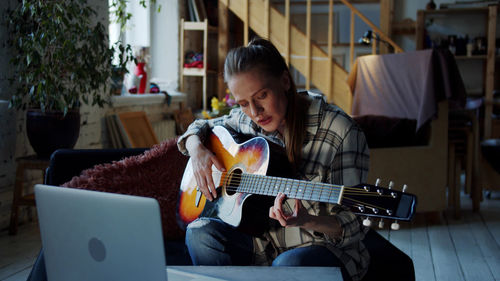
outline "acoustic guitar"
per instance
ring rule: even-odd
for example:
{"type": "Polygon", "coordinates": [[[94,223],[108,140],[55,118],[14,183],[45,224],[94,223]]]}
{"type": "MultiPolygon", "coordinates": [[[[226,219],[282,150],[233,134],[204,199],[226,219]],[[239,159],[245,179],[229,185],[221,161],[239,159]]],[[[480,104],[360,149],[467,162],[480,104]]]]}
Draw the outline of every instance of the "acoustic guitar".
{"type": "Polygon", "coordinates": [[[290,198],[346,205],[355,213],[363,216],[385,218],[406,221],[411,220],[414,214],[417,202],[416,197],[409,193],[367,184],[362,184],[354,186],[347,186],[293,179],[293,170],[286,159],[284,153],[276,150],[273,143],[268,143],[263,137],[254,137],[240,143],[235,140],[241,137],[233,135],[224,127],[216,126],[205,143],[206,147],[212,151],[225,167],[226,172],[220,172],[213,166],[213,174],[214,182],[217,187],[218,197],[210,203],[197,187],[190,159],[187,165],[181,183],[179,198],[177,208],[177,216],[180,226],[184,227],[199,217],[216,217],[233,226],[252,230],[267,224],[263,220],[268,219],[269,207],[273,205],[274,198],[280,191],[290,198]]]}

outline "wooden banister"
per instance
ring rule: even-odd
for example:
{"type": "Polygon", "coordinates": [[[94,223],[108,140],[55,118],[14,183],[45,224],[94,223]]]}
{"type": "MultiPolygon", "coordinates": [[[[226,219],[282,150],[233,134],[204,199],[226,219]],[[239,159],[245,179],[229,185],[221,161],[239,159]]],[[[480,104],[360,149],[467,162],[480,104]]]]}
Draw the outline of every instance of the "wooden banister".
{"type": "MultiPolygon", "coordinates": [[[[347,6],[351,11],[359,17],[371,28],[374,33],[378,34],[381,39],[385,41],[389,44],[394,48],[395,52],[404,52],[402,48],[400,47],[390,38],[381,30],[374,24],[347,0],[340,0],[343,4],[347,6]]],[[[352,20],[351,23],[352,25],[352,20]]]]}
{"type": "MultiPolygon", "coordinates": [[[[404,51],[381,30],[369,20],[347,0],[339,0],[317,1],[305,0],[300,2],[285,0],[278,3],[271,0],[219,0],[223,7],[227,6],[231,11],[243,21],[244,29],[244,43],[248,41],[249,27],[257,34],[270,40],[278,49],[285,59],[287,64],[291,65],[305,77],[305,88],[315,87],[325,94],[329,102],[335,103],[350,114],[352,99],[349,87],[346,82],[348,73],[345,69],[335,61],[333,53],[334,42],[334,18],[333,9],[334,3],[342,4],[350,9],[351,18],[349,50],[349,62],[353,65],[355,57],[354,48],[358,45],[355,41],[354,26],[356,15],[372,29],[373,38],[381,38],[372,40],[372,54],[386,46],[379,45],[379,41],[385,41],[397,52],[404,51]],[[314,42],[312,38],[312,5],[321,5],[328,4],[328,43],[314,42]],[[306,5],[305,29],[300,30],[291,20],[291,5],[306,5]],[[281,5],[281,10],[274,6],[281,5]]],[[[383,7],[390,7],[393,0],[377,0],[385,3],[383,7]]],[[[369,0],[359,0],[364,3],[369,0]]],[[[228,43],[227,39],[221,42],[228,43]]]]}

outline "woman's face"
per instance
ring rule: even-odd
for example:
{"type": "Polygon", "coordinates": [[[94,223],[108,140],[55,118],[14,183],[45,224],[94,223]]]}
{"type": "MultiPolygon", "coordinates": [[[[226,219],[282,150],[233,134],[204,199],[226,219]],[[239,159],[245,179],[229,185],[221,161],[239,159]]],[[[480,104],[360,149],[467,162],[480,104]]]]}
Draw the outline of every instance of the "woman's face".
{"type": "Polygon", "coordinates": [[[231,76],[228,82],[228,86],[236,101],[240,106],[243,112],[248,116],[265,131],[270,132],[277,130],[282,134],[284,130],[287,101],[286,93],[290,87],[289,75],[286,71],[279,79],[262,73],[257,69],[241,73],[231,76]]]}

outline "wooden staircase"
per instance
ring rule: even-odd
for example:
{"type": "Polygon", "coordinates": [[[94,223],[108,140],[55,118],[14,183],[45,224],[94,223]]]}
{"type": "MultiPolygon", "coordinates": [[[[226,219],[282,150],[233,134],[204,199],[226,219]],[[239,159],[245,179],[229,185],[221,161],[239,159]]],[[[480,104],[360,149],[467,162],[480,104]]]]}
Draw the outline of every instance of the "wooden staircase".
{"type": "MultiPolygon", "coordinates": [[[[347,83],[348,72],[332,58],[332,51],[333,5],[333,0],[329,1],[329,23],[325,30],[329,34],[327,53],[311,40],[311,0],[307,0],[307,16],[306,33],[290,22],[290,0],[285,0],[285,14],[280,13],[277,9],[270,4],[270,0],[219,0],[219,48],[227,48],[227,42],[221,36],[228,27],[228,23],[223,20],[227,15],[227,8],[243,21],[244,27],[244,43],[248,42],[249,27],[261,37],[269,39],[285,57],[286,61],[301,73],[306,78],[306,90],[312,85],[324,93],[328,101],[337,105],[347,112],[351,113],[352,97],[351,91],[347,83]]],[[[350,59],[352,63],[354,50],[354,15],[358,16],[371,27],[374,33],[391,45],[396,52],[404,51],[361,13],[347,0],[340,1],[351,9],[351,28],[350,59]]],[[[372,53],[376,53],[377,45],[373,43],[372,53]]],[[[219,66],[224,63],[219,52],[219,66]]]]}

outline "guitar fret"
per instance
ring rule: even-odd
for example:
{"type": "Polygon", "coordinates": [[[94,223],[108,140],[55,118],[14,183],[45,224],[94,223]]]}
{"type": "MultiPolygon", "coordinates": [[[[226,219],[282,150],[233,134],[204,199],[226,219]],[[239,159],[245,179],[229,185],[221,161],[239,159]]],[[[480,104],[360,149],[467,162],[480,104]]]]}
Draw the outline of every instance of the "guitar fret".
{"type": "Polygon", "coordinates": [[[273,185],[272,189],[272,193],[270,193],[274,196],[276,196],[278,193],[279,187],[278,182],[278,178],[276,177],[275,176],[273,185]]]}
{"type": "Polygon", "coordinates": [[[256,186],[256,193],[258,194],[262,194],[262,186],[266,180],[264,179],[266,178],[259,177],[258,180],[258,184],[256,186]]]}
{"type": "Polygon", "coordinates": [[[250,193],[253,193],[251,194],[255,193],[254,190],[255,192],[256,181],[257,177],[253,177],[252,182],[252,184],[250,188],[250,193]]]}
{"type": "Polygon", "coordinates": [[[324,202],[329,203],[338,203],[338,199],[340,195],[340,187],[329,184],[314,182],[309,182],[301,180],[259,175],[245,174],[245,173],[241,175],[241,183],[237,190],[239,192],[272,196],[276,196],[279,192],[283,193],[288,197],[298,199],[324,202]]]}
{"type": "Polygon", "coordinates": [[[327,199],[330,203],[332,199],[332,196],[333,188],[331,188],[328,195],[327,199]]]}
{"type": "Polygon", "coordinates": [[[248,193],[252,193],[252,189],[254,185],[255,177],[253,177],[250,179],[250,183],[248,184],[250,184],[248,188],[248,193]]]}
{"type": "Polygon", "coordinates": [[[293,181],[292,179],[292,184],[291,197],[293,198],[297,198],[298,186],[300,184],[299,181],[298,181],[294,179],[293,181]]]}
{"type": "Polygon", "coordinates": [[[276,177],[272,177],[271,180],[271,184],[269,189],[269,193],[268,194],[272,196],[274,195],[274,196],[278,193],[275,193],[275,191],[277,184],[277,179],[276,177]]]}
{"type": "Polygon", "coordinates": [[[246,174],[243,174],[241,175],[240,184],[237,190],[239,191],[237,192],[246,192],[246,187],[248,183],[248,178],[246,174]]]}

